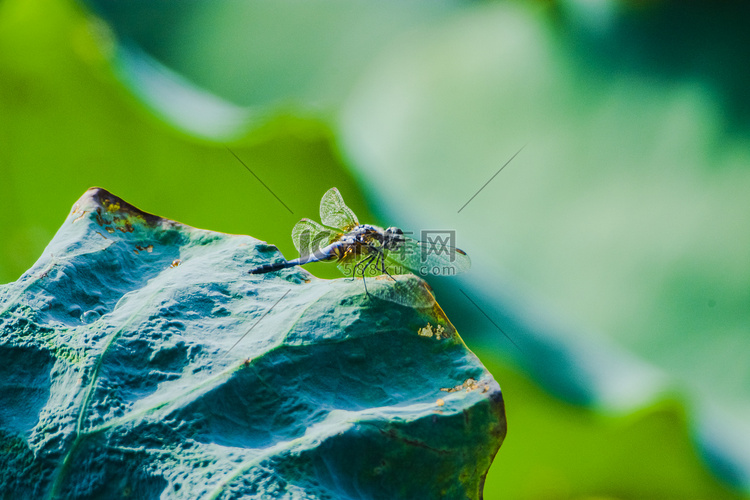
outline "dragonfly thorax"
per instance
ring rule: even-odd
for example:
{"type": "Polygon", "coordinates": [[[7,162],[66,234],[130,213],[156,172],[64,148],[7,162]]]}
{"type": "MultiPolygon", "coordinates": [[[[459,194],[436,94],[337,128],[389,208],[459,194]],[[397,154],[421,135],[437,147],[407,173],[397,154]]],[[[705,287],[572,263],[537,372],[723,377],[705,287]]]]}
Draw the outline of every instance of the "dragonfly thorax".
{"type": "Polygon", "coordinates": [[[382,243],[385,231],[380,227],[368,224],[363,224],[357,226],[348,233],[344,235],[343,239],[349,238],[354,243],[358,243],[369,244],[375,241],[382,243]]]}
{"type": "Polygon", "coordinates": [[[347,241],[352,244],[367,245],[375,245],[380,248],[391,250],[398,247],[398,245],[404,241],[403,231],[399,228],[395,227],[390,227],[384,230],[383,228],[368,224],[362,224],[355,227],[351,232],[346,234],[342,239],[347,241]]]}

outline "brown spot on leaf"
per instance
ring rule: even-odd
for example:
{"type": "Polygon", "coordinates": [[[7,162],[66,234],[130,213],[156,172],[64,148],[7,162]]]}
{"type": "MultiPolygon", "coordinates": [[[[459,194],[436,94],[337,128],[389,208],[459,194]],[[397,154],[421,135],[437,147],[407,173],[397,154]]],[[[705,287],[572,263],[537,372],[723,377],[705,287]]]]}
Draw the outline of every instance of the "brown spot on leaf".
{"type": "Polygon", "coordinates": [[[441,388],[440,390],[444,392],[450,392],[448,393],[457,392],[465,389],[468,392],[472,391],[479,388],[479,384],[472,378],[469,378],[463,383],[457,386],[450,388],[441,388]]]}

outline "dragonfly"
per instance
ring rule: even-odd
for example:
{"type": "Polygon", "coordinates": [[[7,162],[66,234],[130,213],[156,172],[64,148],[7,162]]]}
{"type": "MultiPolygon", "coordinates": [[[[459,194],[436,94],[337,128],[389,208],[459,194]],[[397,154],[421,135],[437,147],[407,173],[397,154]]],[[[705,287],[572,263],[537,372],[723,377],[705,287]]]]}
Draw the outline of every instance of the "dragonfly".
{"type": "Polygon", "coordinates": [[[307,218],[300,220],[292,229],[292,237],[295,247],[300,253],[300,258],[265,264],[250,270],[249,274],[262,274],[319,261],[336,261],[340,270],[353,278],[360,276],[363,280],[366,295],[372,294],[380,298],[406,305],[429,307],[435,300],[418,279],[407,276],[393,277],[409,273],[420,275],[452,275],[467,271],[471,265],[471,260],[464,250],[448,245],[444,240],[420,241],[408,236],[398,227],[383,228],[369,224],[360,224],[356,215],[345,203],[338,189],[333,187],[323,195],[320,205],[320,217],[322,224],[307,218]],[[384,275],[391,283],[376,279],[369,292],[365,275],[384,275]]]}

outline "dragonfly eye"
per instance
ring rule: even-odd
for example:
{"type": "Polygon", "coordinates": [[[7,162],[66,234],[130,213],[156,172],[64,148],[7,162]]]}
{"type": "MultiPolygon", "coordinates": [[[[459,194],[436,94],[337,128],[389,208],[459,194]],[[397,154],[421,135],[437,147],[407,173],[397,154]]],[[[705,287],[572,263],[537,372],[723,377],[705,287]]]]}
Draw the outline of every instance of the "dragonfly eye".
{"type": "Polygon", "coordinates": [[[403,232],[400,228],[394,227],[390,227],[385,230],[385,235],[384,244],[386,249],[393,250],[399,247],[404,241],[403,232]]]}

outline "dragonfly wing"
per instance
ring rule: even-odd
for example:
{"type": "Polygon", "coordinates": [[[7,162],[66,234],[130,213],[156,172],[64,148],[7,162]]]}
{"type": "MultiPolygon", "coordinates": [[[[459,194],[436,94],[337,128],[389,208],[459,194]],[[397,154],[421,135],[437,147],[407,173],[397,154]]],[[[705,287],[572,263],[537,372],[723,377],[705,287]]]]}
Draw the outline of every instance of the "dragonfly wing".
{"type": "Polygon", "coordinates": [[[374,279],[371,278],[367,279],[367,289],[370,294],[380,299],[406,306],[416,308],[431,308],[435,303],[435,299],[426,283],[422,280],[413,275],[395,276],[395,280],[384,275],[374,279]]]}
{"type": "Polygon", "coordinates": [[[333,187],[326,192],[321,199],[320,210],[321,221],[324,225],[341,229],[346,232],[359,225],[359,223],[356,216],[350,208],[346,206],[340,193],[337,188],[333,187]]]}
{"type": "Polygon", "coordinates": [[[422,261],[422,267],[420,267],[420,274],[442,275],[449,276],[465,272],[469,270],[471,266],[471,261],[469,257],[463,250],[456,248],[450,248],[444,253],[436,253],[429,249],[424,249],[422,261]]]}
{"type": "Polygon", "coordinates": [[[403,240],[393,249],[386,251],[386,265],[389,270],[393,268],[400,274],[408,270],[418,275],[453,275],[467,271],[471,266],[471,261],[468,255],[462,250],[448,245],[431,242],[420,242],[409,237],[403,236],[403,240]]]}
{"type": "Polygon", "coordinates": [[[312,220],[304,218],[295,225],[292,231],[292,237],[295,247],[302,256],[311,255],[317,250],[327,245],[339,236],[339,234],[312,220]]]}

